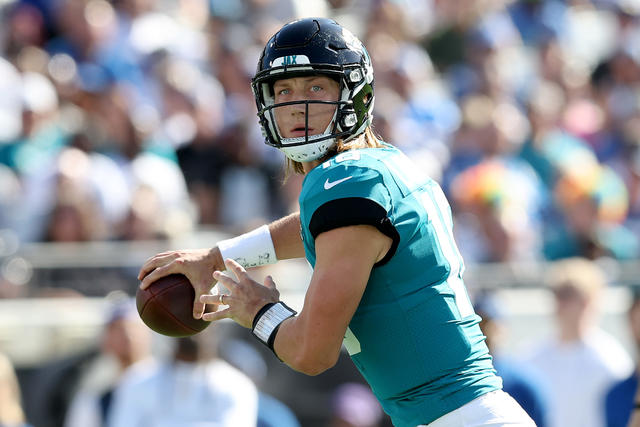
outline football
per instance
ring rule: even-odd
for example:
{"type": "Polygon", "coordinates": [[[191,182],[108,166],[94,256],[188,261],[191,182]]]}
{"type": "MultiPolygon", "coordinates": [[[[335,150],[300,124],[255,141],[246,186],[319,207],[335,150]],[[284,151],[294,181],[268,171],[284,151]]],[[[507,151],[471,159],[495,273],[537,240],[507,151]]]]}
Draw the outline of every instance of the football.
{"type": "Polygon", "coordinates": [[[173,274],[161,278],[157,280],[144,290],[138,288],[136,295],[136,304],[139,315],[145,324],[155,332],[172,337],[184,337],[193,335],[207,328],[210,323],[201,319],[194,319],[192,315],[195,292],[188,278],[181,274],[173,274]]]}

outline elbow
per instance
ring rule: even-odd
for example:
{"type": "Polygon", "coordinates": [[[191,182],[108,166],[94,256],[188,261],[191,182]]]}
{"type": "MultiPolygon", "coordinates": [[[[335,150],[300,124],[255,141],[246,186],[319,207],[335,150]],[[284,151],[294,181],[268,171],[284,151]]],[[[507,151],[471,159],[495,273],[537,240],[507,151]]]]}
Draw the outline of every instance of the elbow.
{"type": "Polygon", "coordinates": [[[292,368],[306,375],[315,376],[321,374],[336,365],[338,359],[339,353],[333,354],[329,354],[329,352],[315,352],[311,353],[302,353],[297,356],[291,365],[292,368]]]}

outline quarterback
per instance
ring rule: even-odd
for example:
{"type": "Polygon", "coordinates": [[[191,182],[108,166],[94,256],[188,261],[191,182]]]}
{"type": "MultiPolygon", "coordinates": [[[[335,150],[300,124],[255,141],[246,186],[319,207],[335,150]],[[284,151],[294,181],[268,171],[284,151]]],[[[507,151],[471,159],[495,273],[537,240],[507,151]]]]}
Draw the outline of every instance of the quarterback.
{"type": "Polygon", "coordinates": [[[221,241],[214,248],[165,252],[152,257],[142,266],[139,277],[144,288],[163,275],[182,273],[190,279],[196,291],[193,316],[213,321],[228,317],[248,329],[292,369],[314,376],[334,366],[343,345],[396,426],[534,426],[533,422],[501,386],[463,282],[464,264],[452,235],[451,208],[438,184],[420,172],[402,152],[377,138],[371,128],[374,99],[374,78],[370,57],[361,42],[347,30],[330,19],[307,18],[284,25],[265,45],[252,86],[266,142],[286,154],[289,169],[305,175],[299,199],[299,212],[232,239],[221,241]],[[296,257],[306,257],[314,271],[300,314],[281,301],[273,279],[267,276],[263,284],[253,281],[244,269],[296,257]],[[209,294],[215,279],[231,291],[226,295],[209,294]],[[220,305],[220,310],[203,316],[204,303],[220,305]]]}

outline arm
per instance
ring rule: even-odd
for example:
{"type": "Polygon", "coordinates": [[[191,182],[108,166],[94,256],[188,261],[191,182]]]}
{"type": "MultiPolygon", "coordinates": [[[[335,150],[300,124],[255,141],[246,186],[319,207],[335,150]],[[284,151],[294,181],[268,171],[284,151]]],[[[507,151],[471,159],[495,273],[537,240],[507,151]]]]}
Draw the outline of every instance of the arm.
{"type": "MultiPolygon", "coordinates": [[[[195,290],[196,296],[193,309],[193,318],[200,318],[204,311],[204,304],[198,301],[200,296],[209,292],[214,285],[213,272],[219,270],[224,270],[225,266],[219,248],[216,246],[211,248],[162,252],[148,259],[141,268],[138,275],[138,280],[141,280],[141,289],[145,289],[158,279],[167,275],[179,273],[187,276],[195,290]]],[[[269,225],[269,229],[275,250],[277,259],[284,259],[300,257],[304,256],[304,249],[300,235],[300,222],[299,213],[295,213],[275,221],[269,225]]]]}
{"type": "Polygon", "coordinates": [[[301,258],[305,256],[304,248],[300,233],[301,228],[299,212],[296,212],[273,222],[269,224],[269,228],[278,260],[297,258],[301,258]]]}
{"type": "MultiPolygon", "coordinates": [[[[274,349],[279,358],[293,369],[311,375],[317,375],[336,364],[347,327],[361,299],[374,264],[383,257],[391,246],[391,239],[372,226],[359,225],[338,228],[320,234],[316,239],[317,261],[300,315],[286,320],[281,324],[275,340],[274,349]]],[[[219,272],[215,276],[231,290],[231,295],[223,300],[228,308],[205,316],[205,320],[216,320],[228,317],[245,327],[250,328],[256,314],[266,303],[278,301],[279,295],[271,278],[267,278],[264,286],[252,281],[241,267],[232,261],[227,262],[238,278],[237,282],[219,272]]],[[[217,297],[204,295],[200,301],[217,304],[217,297]]]]}
{"type": "Polygon", "coordinates": [[[338,359],[342,343],[347,327],[361,300],[374,264],[384,257],[391,245],[391,239],[373,227],[361,225],[338,228],[320,234],[316,239],[316,247],[317,261],[308,291],[300,315],[289,319],[283,323],[277,334],[274,347],[277,355],[293,369],[311,375],[316,375],[334,366],[338,359]]]}

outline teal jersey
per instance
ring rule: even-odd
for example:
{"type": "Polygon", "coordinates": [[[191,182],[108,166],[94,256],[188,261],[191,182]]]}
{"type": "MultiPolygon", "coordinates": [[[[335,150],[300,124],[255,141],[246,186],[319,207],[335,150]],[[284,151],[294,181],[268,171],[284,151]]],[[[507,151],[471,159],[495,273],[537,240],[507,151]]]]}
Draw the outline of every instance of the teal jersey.
{"type": "Polygon", "coordinates": [[[361,301],[349,325],[344,341],[345,348],[396,426],[409,427],[428,423],[485,393],[501,388],[501,380],[496,374],[482,333],[478,325],[480,318],[474,312],[463,282],[464,265],[452,235],[453,222],[449,205],[438,184],[420,172],[407,157],[394,147],[387,145],[383,148],[358,149],[341,153],[310,171],[305,178],[299,200],[303,240],[307,259],[313,267],[316,261],[315,238],[322,232],[347,225],[370,224],[394,240],[389,253],[374,266],[361,301]]]}

